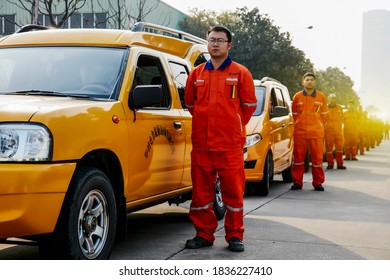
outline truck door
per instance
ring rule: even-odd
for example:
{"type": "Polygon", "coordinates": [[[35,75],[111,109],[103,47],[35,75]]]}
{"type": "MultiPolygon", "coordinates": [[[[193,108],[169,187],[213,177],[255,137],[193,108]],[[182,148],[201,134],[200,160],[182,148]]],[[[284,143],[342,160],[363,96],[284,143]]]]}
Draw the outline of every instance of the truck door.
{"type": "Polygon", "coordinates": [[[129,171],[127,197],[131,201],[165,193],[177,189],[180,183],[183,172],[183,164],[185,148],[185,135],[182,130],[182,119],[179,109],[173,105],[168,79],[167,66],[163,67],[164,64],[160,54],[156,52],[151,51],[146,54],[141,53],[136,57],[137,64],[133,79],[132,90],[137,86],[156,85],[161,85],[163,93],[163,97],[160,103],[153,106],[139,109],[134,113],[135,120],[129,123],[130,139],[129,143],[130,147],[129,171]]]}

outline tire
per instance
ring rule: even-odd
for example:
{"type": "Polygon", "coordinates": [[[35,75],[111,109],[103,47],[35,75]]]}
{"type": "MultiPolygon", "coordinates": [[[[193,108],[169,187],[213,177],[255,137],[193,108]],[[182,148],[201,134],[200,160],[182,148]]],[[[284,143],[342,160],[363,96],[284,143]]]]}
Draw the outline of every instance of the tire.
{"type": "Polygon", "coordinates": [[[222,198],[222,196],[220,184],[220,180],[218,178],[215,185],[215,194],[213,206],[213,210],[217,219],[217,220],[221,220],[225,216],[226,210],[223,203],[222,198]]]}
{"type": "Polygon", "coordinates": [[[282,172],[283,183],[284,182],[290,183],[293,182],[293,177],[292,170],[293,162],[291,162],[291,164],[288,168],[283,171],[282,172]]]}
{"type": "Polygon", "coordinates": [[[96,168],[86,167],[82,167],[77,170],[71,182],[69,192],[66,196],[62,210],[54,234],[40,242],[40,252],[43,257],[63,259],[83,259],[87,260],[98,259],[108,259],[115,239],[117,215],[115,197],[111,183],[105,174],[96,168]]]}
{"type": "Polygon", "coordinates": [[[261,196],[267,196],[269,192],[270,185],[272,184],[273,180],[274,172],[273,165],[273,161],[272,154],[268,151],[264,164],[263,178],[256,189],[256,194],[260,195],[261,196]]]}

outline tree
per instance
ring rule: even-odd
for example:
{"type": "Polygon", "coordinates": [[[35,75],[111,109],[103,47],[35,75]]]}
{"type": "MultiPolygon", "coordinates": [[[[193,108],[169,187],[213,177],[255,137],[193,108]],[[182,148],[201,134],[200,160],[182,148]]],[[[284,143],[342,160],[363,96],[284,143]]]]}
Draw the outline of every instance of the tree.
{"type": "Polygon", "coordinates": [[[335,67],[329,67],[324,71],[319,71],[316,73],[317,81],[317,85],[318,89],[328,95],[332,93],[336,94],[338,98],[338,103],[345,105],[347,105],[350,100],[354,101],[355,104],[358,105],[360,104],[360,100],[358,95],[353,89],[354,84],[350,77],[344,74],[339,68],[335,67]]]}
{"type": "Polygon", "coordinates": [[[179,22],[179,25],[182,30],[189,33],[199,37],[204,38],[207,31],[210,27],[216,25],[216,18],[218,17],[217,13],[213,11],[199,10],[196,8],[189,10],[189,16],[183,20],[179,22]]]}
{"type": "MultiPolygon", "coordinates": [[[[99,22],[89,22],[89,28],[94,28],[100,25],[101,23],[110,22],[119,29],[128,29],[137,21],[144,21],[148,15],[158,8],[161,0],[136,0],[129,2],[126,0],[6,0],[20,9],[28,12],[31,18],[31,24],[37,21],[37,13],[44,16],[49,20],[49,24],[45,24],[58,28],[63,27],[69,19],[71,17],[85,7],[89,8],[89,13],[94,13],[97,9],[100,12],[105,12],[106,17],[99,22]],[[33,10],[36,3],[38,3],[38,11],[33,10]]],[[[159,24],[164,25],[168,25],[170,18],[169,14],[162,14],[159,24]]],[[[19,27],[23,24],[14,23],[19,27]]],[[[39,24],[44,24],[41,22],[37,22],[39,24]]]]}
{"type": "Polygon", "coordinates": [[[160,3],[160,1],[156,1],[154,4],[149,7],[150,6],[146,6],[147,0],[138,0],[137,4],[136,2],[136,7],[134,8],[136,17],[135,17],[137,22],[139,22],[144,21],[145,17],[158,7],[160,3]]]}
{"type": "Polygon", "coordinates": [[[38,0],[40,1],[32,0],[21,0],[13,1],[7,0],[11,3],[15,5],[19,8],[29,12],[31,16],[31,22],[36,22],[40,23],[36,20],[36,13],[33,9],[36,7],[36,3],[38,3],[38,12],[48,17],[51,26],[59,28],[64,25],[64,24],[69,18],[86,4],[87,0],[38,0]]]}

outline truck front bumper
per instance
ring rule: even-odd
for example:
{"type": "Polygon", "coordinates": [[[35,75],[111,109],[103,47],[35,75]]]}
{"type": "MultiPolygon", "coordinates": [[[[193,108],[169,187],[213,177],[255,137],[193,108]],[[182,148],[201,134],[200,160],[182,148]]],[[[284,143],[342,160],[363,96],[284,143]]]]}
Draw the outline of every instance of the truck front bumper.
{"type": "Polygon", "coordinates": [[[0,238],[19,237],[48,233],[53,232],[59,216],[63,201],[77,163],[32,164],[20,163],[0,163],[0,238]]]}

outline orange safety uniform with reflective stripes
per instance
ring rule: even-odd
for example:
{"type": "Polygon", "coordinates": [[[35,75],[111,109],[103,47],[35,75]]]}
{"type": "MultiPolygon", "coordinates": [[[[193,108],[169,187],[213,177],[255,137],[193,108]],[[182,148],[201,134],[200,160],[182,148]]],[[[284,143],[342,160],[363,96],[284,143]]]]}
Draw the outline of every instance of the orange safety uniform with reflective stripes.
{"type": "Polygon", "coordinates": [[[349,110],[344,113],[344,135],[346,148],[345,155],[346,159],[356,159],[358,143],[358,136],[359,130],[358,126],[359,120],[359,113],[356,111],[354,111],[349,110]]]}
{"type": "Polygon", "coordinates": [[[343,124],[343,110],[340,104],[336,104],[335,106],[331,106],[329,103],[328,108],[328,112],[327,119],[325,125],[325,139],[326,157],[328,165],[334,166],[334,159],[333,150],[335,147],[335,155],[337,166],[343,166],[343,152],[344,144],[342,124],[343,124]]]}
{"type": "Polygon", "coordinates": [[[312,185],[314,187],[323,183],[325,178],[324,172],[322,168],[323,149],[324,127],[324,122],[326,119],[328,111],[326,96],[318,90],[314,90],[313,95],[308,95],[304,89],[294,95],[292,103],[292,109],[294,120],[294,162],[292,171],[293,175],[294,184],[301,186],[303,185],[304,163],[307,151],[310,150],[310,154],[312,165],[312,174],[313,178],[312,185]]]}
{"type": "Polygon", "coordinates": [[[243,148],[246,138],[245,127],[256,108],[257,104],[252,76],[248,69],[241,65],[234,62],[228,57],[218,69],[214,69],[211,61],[200,65],[192,70],[187,80],[185,92],[185,103],[192,116],[192,135],[191,170],[193,189],[190,210],[190,216],[198,235],[209,241],[214,241],[214,233],[218,225],[215,215],[212,210],[214,199],[214,186],[217,174],[221,182],[222,197],[226,210],[225,224],[226,240],[235,237],[242,239],[244,230],[243,219],[243,198],[245,187],[243,148]]]}

